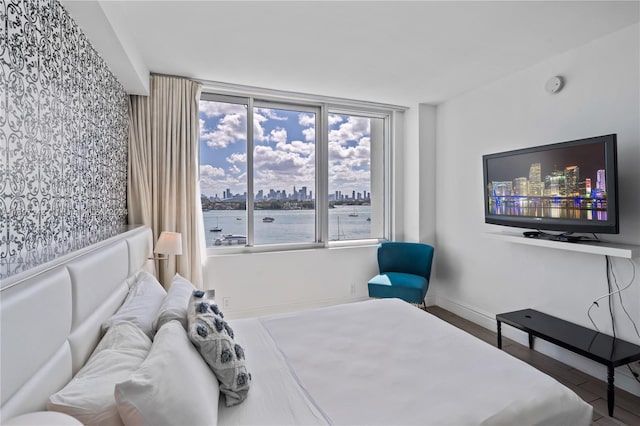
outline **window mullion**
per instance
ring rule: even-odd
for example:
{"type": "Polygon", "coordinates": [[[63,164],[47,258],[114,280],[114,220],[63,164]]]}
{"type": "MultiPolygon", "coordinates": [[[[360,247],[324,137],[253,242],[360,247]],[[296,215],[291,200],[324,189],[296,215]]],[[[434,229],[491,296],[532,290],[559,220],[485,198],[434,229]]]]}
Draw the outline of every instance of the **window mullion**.
{"type": "Polygon", "coordinates": [[[247,194],[246,199],[247,221],[247,246],[254,246],[254,160],[254,99],[249,97],[247,104],[247,152],[246,157],[247,165],[246,169],[247,173],[247,194]]]}
{"type": "Polygon", "coordinates": [[[316,138],[317,142],[316,149],[316,168],[317,172],[316,185],[316,237],[318,242],[323,242],[326,244],[329,240],[328,221],[328,124],[328,110],[325,104],[322,104],[316,122],[316,138]]]}

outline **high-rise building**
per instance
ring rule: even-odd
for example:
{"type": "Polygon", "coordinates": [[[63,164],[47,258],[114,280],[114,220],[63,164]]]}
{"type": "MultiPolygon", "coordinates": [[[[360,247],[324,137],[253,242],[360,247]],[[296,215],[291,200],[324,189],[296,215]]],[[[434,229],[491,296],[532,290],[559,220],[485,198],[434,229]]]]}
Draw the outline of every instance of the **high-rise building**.
{"type": "Polygon", "coordinates": [[[599,169],[598,171],[597,169],[596,184],[596,189],[600,190],[601,192],[605,192],[606,190],[606,185],[605,170],[603,169],[599,169]]]}
{"type": "Polygon", "coordinates": [[[493,196],[509,196],[513,195],[513,183],[510,181],[495,181],[490,184],[491,186],[491,192],[493,196]]]}
{"type": "Polygon", "coordinates": [[[529,176],[529,180],[528,195],[533,196],[539,196],[543,195],[544,184],[541,181],[541,163],[533,163],[530,165],[529,176]]]}
{"type": "Polygon", "coordinates": [[[575,166],[567,166],[564,171],[565,177],[565,196],[578,196],[580,192],[578,184],[580,180],[579,171],[579,167],[574,165],[575,166]]]}
{"type": "Polygon", "coordinates": [[[550,196],[554,197],[559,196],[563,196],[566,194],[565,181],[565,176],[563,171],[556,170],[552,174],[545,177],[545,183],[544,196],[550,196]]]}
{"type": "Polygon", "coordinates": [[[528,179],[525,177],[519,177],[514,179],[513,184],[513,191],[514,195],[523,196],[527,196],[528,194],[528,179]]]}
{"type": "Polygon", "coordinates": [[[529,175],[529,179],[530,183],[540,183],[541,181],[541,163],[534,163],[530,165],[529,175]]]}
{"type": "Polygon", "coordinates": [[[588,178],[586,179],[585,180],[585,189],[584,196],[587,197],[591,197],[591,192],[592,188],[591,184],[591,180],[592,179],[588,178]]]}

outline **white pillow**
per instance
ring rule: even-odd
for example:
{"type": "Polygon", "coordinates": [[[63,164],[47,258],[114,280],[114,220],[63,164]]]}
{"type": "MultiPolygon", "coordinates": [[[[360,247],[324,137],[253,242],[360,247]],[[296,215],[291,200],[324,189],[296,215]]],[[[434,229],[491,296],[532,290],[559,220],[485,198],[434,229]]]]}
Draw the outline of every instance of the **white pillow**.
{"type": "Polygon", "coordinates": [[[3,423],[4,426],[35,426],[39,425],[54,426],[84,426],[76,419],[63,413],[55,412],[40,411],[38,412],[31,412],[15,417],[14,417],[3,423]]]}
{"type": "Polygon", "coordinates": [[[123,322],[129,322],[139,327],[149,338],[153,338],[154,331],[153,326],[153,322],[159,308],[167,294],[163,287],[154,276],[145,271],[140,271],[136,277],[136,281],[131,287],[125,300],[116,313],[102,324],[102,329],[104,333],[113,325],[123,322]]]}
{"type": "Polygon", "coordinates": [[[116,385],[115,394],[118,410],[122,419],[127,426],[196,425],[213,425],[217,423],[219,392],[218,381],[189,340],[185,331],[179,322],[171,321],[159,329],[147,358],[137,371],[125,381],[116,385]]]}
{"type": "Polygon", "coordinates": [[[87,362],[64,388],[50,397],[47,403],[47,410],[60,412],[73,416],[85,425],[123,425],[118,413],[114,396],[114,388],[117,383],[129,377],[144,361],[151,347],[151,340],[135,325],[128,323],[121,323],[109,328],[107,334],[103,337],[87,362]]]}
{"type": "Polygon", "coordinates": [[[180,322],[185,330],[187,329],[187,312],[190,296],[196,288],[190,281],[176,273],[172,281],[169,290],[161,306],[158,311],[153,324],[153,329],[158,330],[166,323],[172,320],[176,320],[180,322]]]}

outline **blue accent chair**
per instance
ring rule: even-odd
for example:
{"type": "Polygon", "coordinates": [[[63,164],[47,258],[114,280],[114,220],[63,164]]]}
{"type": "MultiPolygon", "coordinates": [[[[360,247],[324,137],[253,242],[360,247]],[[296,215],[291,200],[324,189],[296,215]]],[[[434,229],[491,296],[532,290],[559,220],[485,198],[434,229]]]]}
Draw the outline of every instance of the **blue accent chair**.
{"type": "Polygon", "coordinates": [[[379,270],[379,274],[368,281],[369,296],[375,298],[398,298],[411,303],[422,305],[426,309],[425,297],[428,289],[434,251],[432,246],[420,243],[398,242],[384,242],[378,245],[377,253],[379,270]]]}

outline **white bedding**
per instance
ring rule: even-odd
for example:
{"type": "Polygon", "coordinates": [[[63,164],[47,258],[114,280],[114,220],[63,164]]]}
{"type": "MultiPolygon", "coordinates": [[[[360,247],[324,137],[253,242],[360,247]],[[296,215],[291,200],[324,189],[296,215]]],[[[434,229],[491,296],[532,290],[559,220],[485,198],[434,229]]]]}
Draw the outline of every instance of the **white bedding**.
{"type": "Polygon", "coordinates": [[[248,368],[253,376],[252,388],[245,403],[232,407],[219,406],[219,424],[424,424],[447,425],[496,424],[545,424],[586,425],[591,422],[592,408],[566,387],[530,366],[423,311],[396,299],[382,299],[258,319],[232,321],[237,341],[246,348],[248,368]]]}

